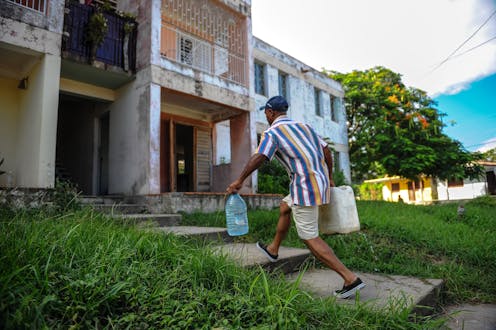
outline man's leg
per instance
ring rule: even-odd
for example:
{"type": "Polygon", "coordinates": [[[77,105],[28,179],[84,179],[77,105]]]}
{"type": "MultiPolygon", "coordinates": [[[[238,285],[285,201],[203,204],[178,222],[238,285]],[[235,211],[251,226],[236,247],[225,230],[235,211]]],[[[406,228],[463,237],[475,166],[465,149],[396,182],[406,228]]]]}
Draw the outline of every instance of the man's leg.
{"type": "Polygon", "coordinates": [[[267,246],[267,250],[273,255],[278,255],[279,248],[282,242],[286,236],[289,230],[291,223],[291,209],[286,202],[282,201],[280,204],[280,210],[278,222],[276,229],[276,233],[272,242],[267,246]]]}
{"type": "Polygon", "coordinates": [[[327,266],[338,273],[344,280],[344,286],[349,285],[353,283],[358,277],[346,267],[337,257],[332,250],[325,241],[324,241],[319,237],[317,237],[312,239],[304,240],[303,241],[315,257],[327,266]]]}
{"type": "Polygon", "coordinates": [[[322,240],[319,236],[318,226],[319,208],[317,207],[297,206],[293,206],[292,211],[297,231],[299,236],[310,250],[314,256],[328,267],[335,271],[343,278],[345,286],[349,285],[356,281],[358,277],[352,272],[340,261],[326,242],[322,240]]]}

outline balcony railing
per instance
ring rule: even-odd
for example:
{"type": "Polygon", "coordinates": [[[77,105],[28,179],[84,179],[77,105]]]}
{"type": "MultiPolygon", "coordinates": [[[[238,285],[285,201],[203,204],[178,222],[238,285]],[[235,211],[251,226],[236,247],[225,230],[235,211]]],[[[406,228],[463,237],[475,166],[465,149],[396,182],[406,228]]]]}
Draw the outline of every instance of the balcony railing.
{"type": "Polygon", "coordinates": [[[229,50],[218,45],[193,36],[163,22],[161,34],[161,54],[167,58],[207,73],[235,83],[243,86],[247,86],[246,62],[245,57],[229,52],[229,50]]]}
{"type": "MultiPolygon", "coordinates": [[[[93,59],[114,66],[119,67],[126,71],[135,71],[136,67],[136,53],[137,23],[132,19],[122,17],[115,13],[111,12],[104,12],[103,14],[107,22],[108,29],[103,42],[97,49],[93,59]]],[[[96,11],[95,7],[71,1],[66,6],[66,15],[64,21],[64,32],[65,36],[63,40],[62,49],[63,53],[68,53],[70,57],[75,57],[81,61],[90,62],[93,56],[90,43],[87,40],[87,25],[92,14],[96,11]]]]}
{"type": "Polygon", "coordinates": [[[34,10],[40,12],[44,14],[46,13],[47,4],[48,0],[6,0],[12,2],[22,7],[34,10]]]}

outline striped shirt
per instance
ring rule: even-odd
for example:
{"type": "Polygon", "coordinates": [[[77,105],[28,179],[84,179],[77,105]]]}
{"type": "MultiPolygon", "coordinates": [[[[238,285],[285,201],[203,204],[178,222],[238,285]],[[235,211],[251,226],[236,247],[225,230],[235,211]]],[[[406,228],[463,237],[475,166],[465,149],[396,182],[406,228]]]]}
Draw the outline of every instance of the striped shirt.
{"type": "Polygon", "coordinates": [[[329,175],[322,148],[328,144],[320,138],[310,126],[290,119],[284,115],[276,118],[269,129],[264,132],[257,150],[257,153],[265,155],[271,160],[275,156],[287,170],[290,177],[290,193],[292,201],[295,205],[307,206],[315,206],[329,203],[329,175]]]}

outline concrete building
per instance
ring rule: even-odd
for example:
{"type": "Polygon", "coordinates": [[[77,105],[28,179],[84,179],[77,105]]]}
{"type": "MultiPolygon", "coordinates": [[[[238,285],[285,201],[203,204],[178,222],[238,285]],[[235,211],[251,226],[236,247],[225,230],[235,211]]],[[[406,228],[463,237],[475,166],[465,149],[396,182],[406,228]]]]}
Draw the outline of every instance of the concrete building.
{"type": "MultiPolygon", "coordinates": [[[[344,109],[342,105],[343,90],[339,84],[278,50],[253,37],[251,33],[251,0],[133,0],[109,1],[117,12],[101,12],[107,27],[102,43],[93,48],[88,33],[100,13],[88,0],[74,1],[53,0],[37,1],[1,0],[0,20],[0,158],[6,159],[1,169],[9,173],[0,177],[0,187],[51,188],[57,177],[71,180],[86,194],[150,195],[171,192],[221,192],[237,176],[257,145],[257,136],[266,126],[262,113],[255,111],[269,96],[284,91],[291,104],[291,115],[315,126],[319,133],[335,142],[340,167],[349,179],[349,167],[344,109]],[[263,94],[258,92],[260,62],[264,63],[265,85],[263,94]],[[278,73],[285,74],[284,87],[278,84],[278,73]]],[[[246,182],[244,192],[256,192],[256,175],[246,182]]]]}
{"type": "MultiPolygon", "coordinates": [[[[343,99],[344,91],[340,84],[327,76],[274,47],[255,37],[253,50],[255,78],[254,84],[256,109],[264,105],[268,98],[275,95],[284,95],[290,105],[288,116],[296,120],[310,124],[322,138],[332,143],[335,170],[342,171],[347,182],[351,182],[346,115],[343,99]]],[[[256,125],[256,133],[259,137],[268,127],[264,113],[256,110],[253,114],[253,120],[256,125]]]]}

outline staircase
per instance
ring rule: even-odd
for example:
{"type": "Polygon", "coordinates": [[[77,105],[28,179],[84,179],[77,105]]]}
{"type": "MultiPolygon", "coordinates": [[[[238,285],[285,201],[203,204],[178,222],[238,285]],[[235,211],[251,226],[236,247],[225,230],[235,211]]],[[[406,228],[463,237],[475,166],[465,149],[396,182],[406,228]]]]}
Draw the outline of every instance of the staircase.
{"type": "MultiPolygon", "coordinates": [[[[216,244],[210,245],[216,254],[224,255],[236,261],[243,267],[260,267],[269,272],[282,272],[288,281],[295,282],[302,272],[300,287],[316,297],[328,297],[332,296],[333,291],[342,287],[343,281],[339,275],[330,269],[321,269],[315,266],[315,260],[308,249],[280,247],[278,262],[272,263],[259,251],[254,243],[234,243],[225,228],[180,226],[181,214],[149,214],[145,205],[137,204],[126,204],[124,196],[106,196],[102,197],[86,196],[80,199],[83,204],[90,205],[97,210],[139,226],[146,223],[143,229],[163,232],[191,238],[192,237],[211,241],[216,244]]],[[[412,313],[420,315],[431,315],[435,311],[443,284],[443,279],[421,279],[404,276],[397,276],[355,272],[367,285],[356,296],[349,299],[336,299],[337,303],[353,305],[364,304],[370,308],[386,310],[390,308],[409,308],[412,313]]]]}
{"type": "Polygon", "coordinates": [[[128,203],[127,204],[125,196],[117,195],[108,195],[104,196],[82,196],[79,200],[83,205],[87,205],[98,211],[109,215],[118,219],[122,219],[127,223],[142,224],[151,222],[158,227],[171,226],[175,226],[179,224],[181,220],[181,214],[166,214],[162,213],[156,214],[149,213],[147,208],[144,204],[128,203]]]}

